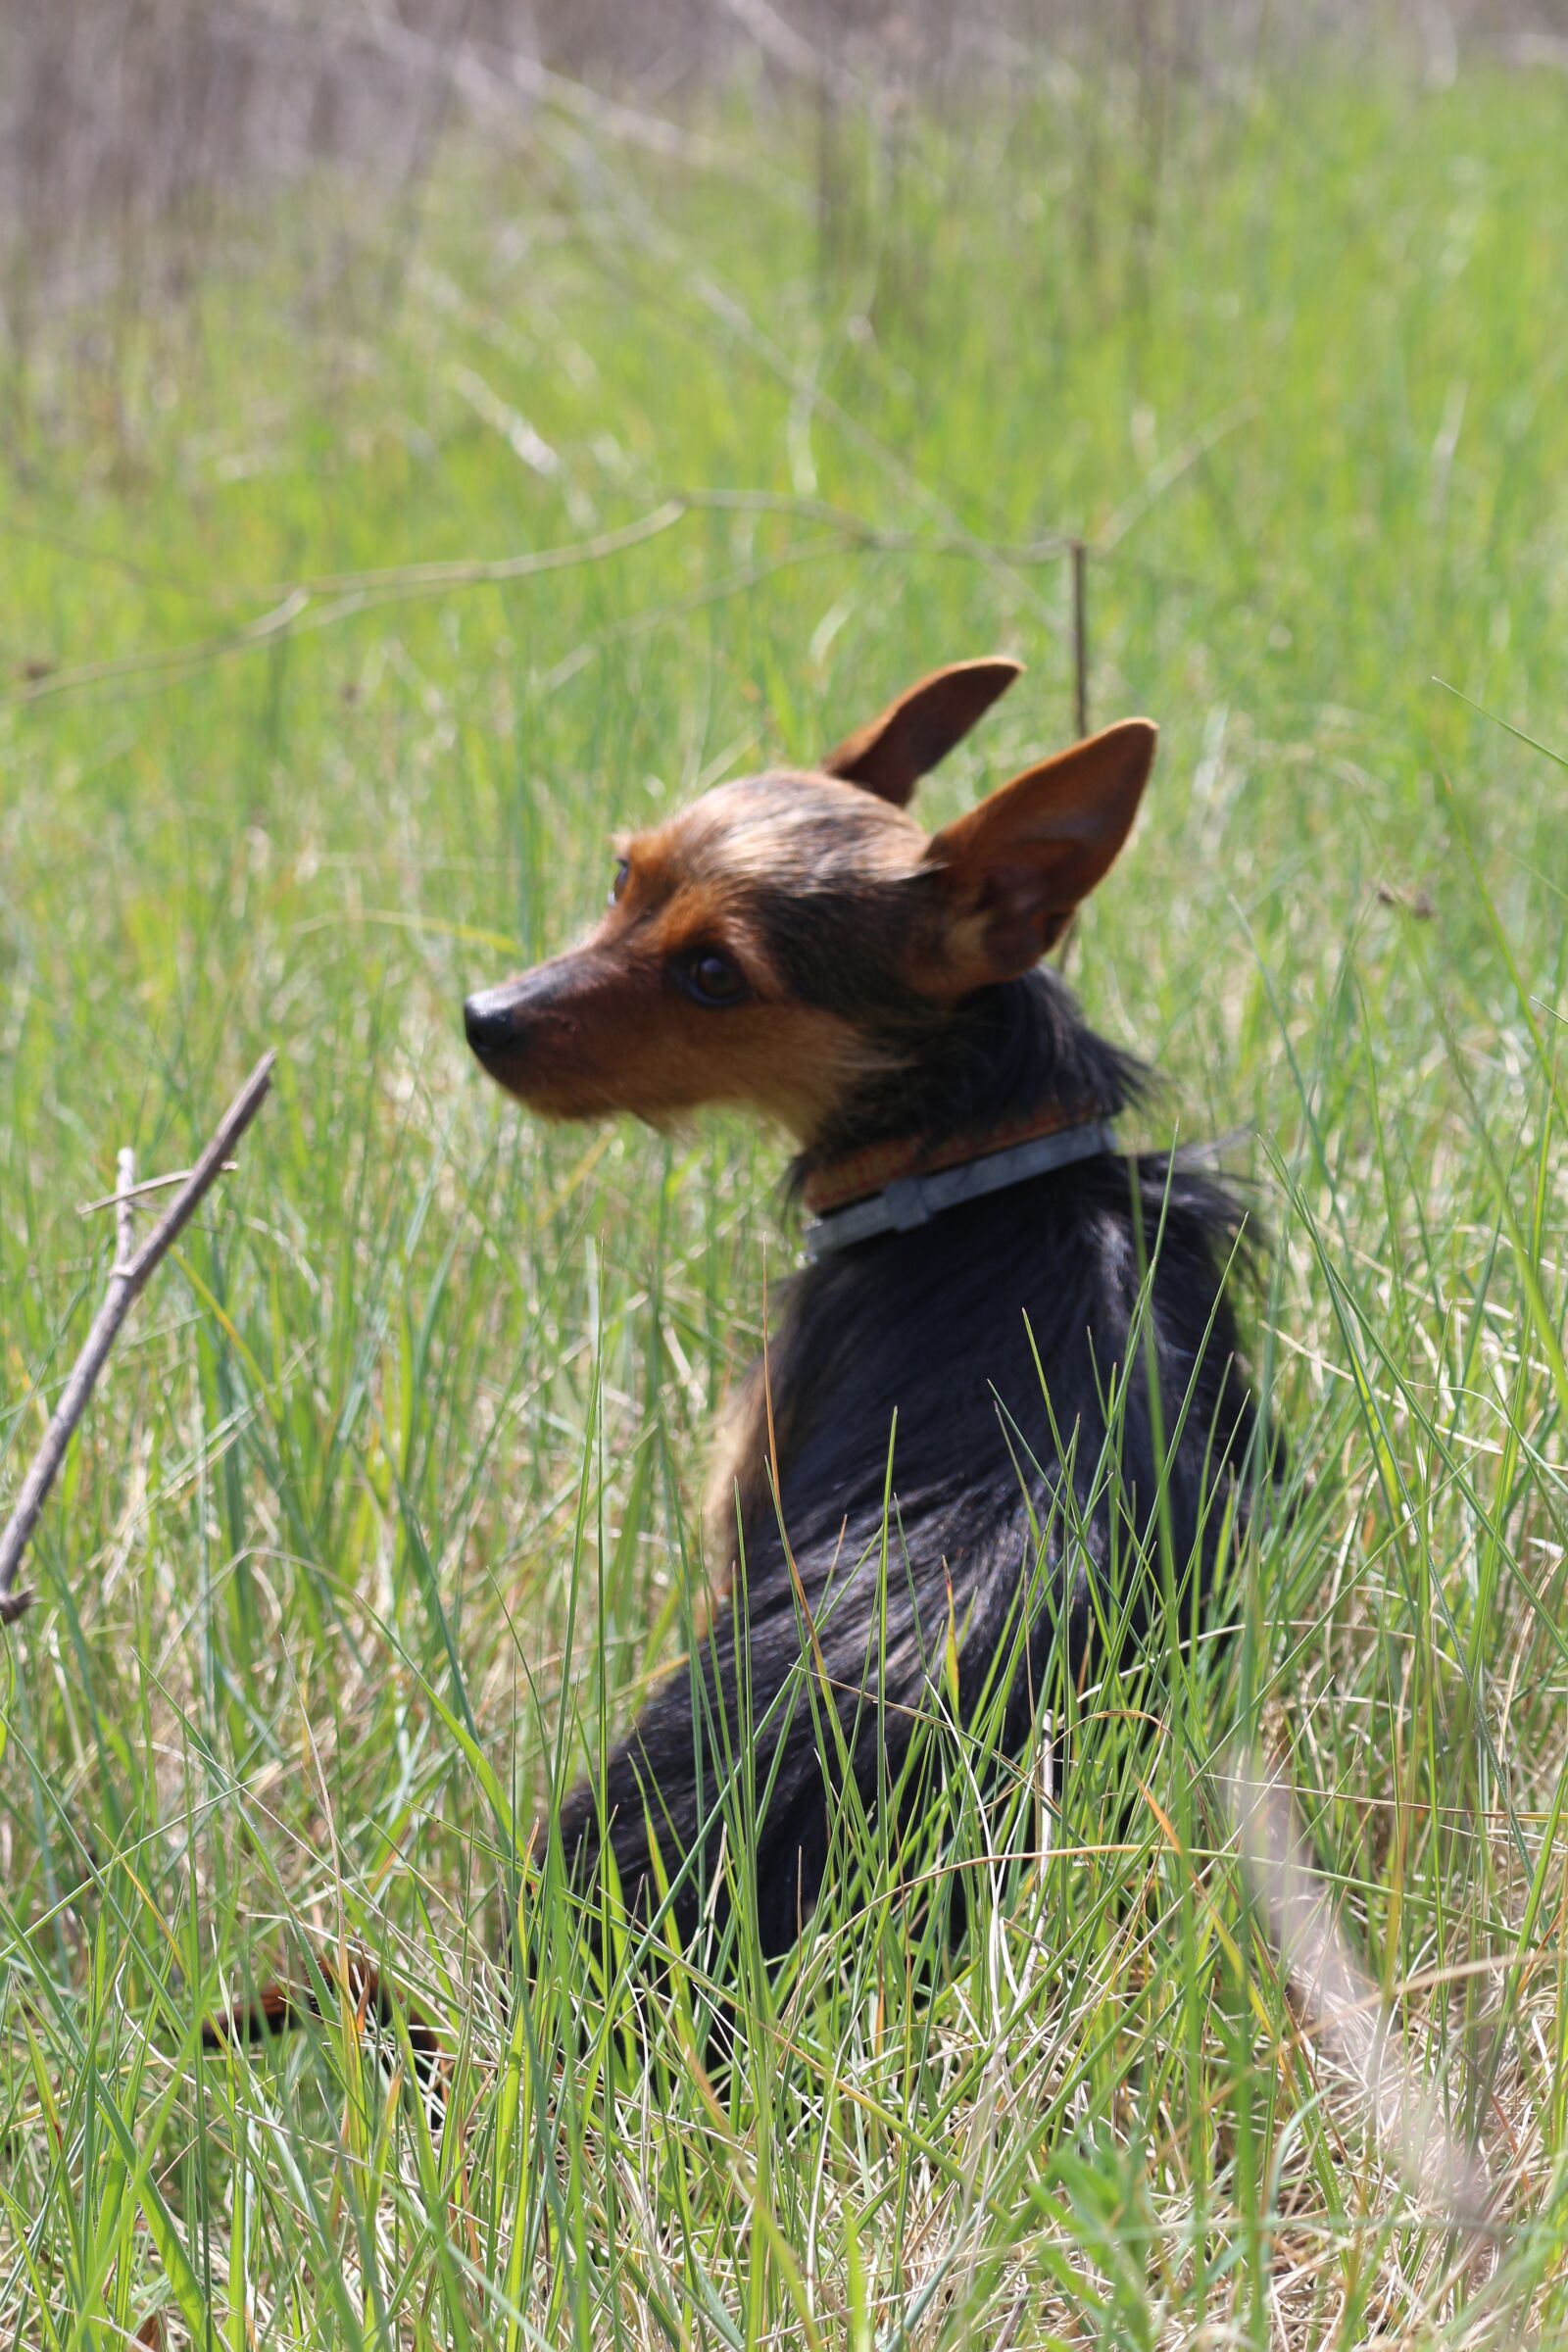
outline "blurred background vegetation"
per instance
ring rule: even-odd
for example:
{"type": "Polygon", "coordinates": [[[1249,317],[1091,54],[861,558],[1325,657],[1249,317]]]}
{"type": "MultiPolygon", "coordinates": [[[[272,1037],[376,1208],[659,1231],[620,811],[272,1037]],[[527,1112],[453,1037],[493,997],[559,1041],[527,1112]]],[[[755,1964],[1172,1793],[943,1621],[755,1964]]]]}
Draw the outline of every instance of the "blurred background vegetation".
{"type": "Polygon", "coordinates": [[[24,363],[38,315],[114,290],[120,303],[178,290],[232,242],[236,202],[254,238],[269,195],[317,169],[372,190],[394,211],[385,242],[405,250],[417,226],[421,190],[449,135],[476,129],[502,149],[526,144],[550,110],[656,155],[691,149],[676,121],[720,103],[763,125],[804,107],[817,117],[818,232],[827,245],[843,230],[840,143],[869,122],[894,161],[909,111],[969,114],[977,139],[1032,91],[1076,92],[1091,140],[1111,90],[1126,103],[1152,203],[1164,170],[1172,112],[1198,96],[1234,113],[1267,80],[1330,58],[1346,74],[1397,71],[1442,89],[1474,60],[1560,72],[1568,65],[1568,16],[1560,0],[983,0],[956,10],[941,0],[793,0],[788,8],[760,0],[61,0],[0,10],[0,198],[4,199],[5,324],[13,371],[24,363]]]}

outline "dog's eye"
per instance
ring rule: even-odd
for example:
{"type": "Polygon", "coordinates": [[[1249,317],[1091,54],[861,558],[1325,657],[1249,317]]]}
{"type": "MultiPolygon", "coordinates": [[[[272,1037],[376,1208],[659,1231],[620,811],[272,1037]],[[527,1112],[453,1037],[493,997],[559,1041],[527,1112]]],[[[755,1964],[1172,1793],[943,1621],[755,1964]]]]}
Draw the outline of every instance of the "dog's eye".
{"type": "Polygon", "coordinates": [[[609,900],[612,904],[619,901],[623,894],[629,878],[629,860],[624,857],[619,857],[616,860],[609,900]]]}
{"type": "Polygon", "coordinates": [[[745,977],[737,965],[726,956],[714,949],[705,948],[692,951],[676,959],[673,968],[678,985],[701,1005],[715,1007],[732,1005],[743,1000],[749,992],[745,977]]]}

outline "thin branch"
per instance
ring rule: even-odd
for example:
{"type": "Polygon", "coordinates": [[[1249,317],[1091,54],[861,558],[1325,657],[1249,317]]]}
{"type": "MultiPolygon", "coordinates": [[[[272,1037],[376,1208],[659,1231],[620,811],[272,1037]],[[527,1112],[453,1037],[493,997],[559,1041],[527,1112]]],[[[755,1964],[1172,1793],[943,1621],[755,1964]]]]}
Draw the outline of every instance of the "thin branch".
{"type": "Polygon", "coordinates": [[[249,650],[288,630],[306,609],[310,599],[305,591],[295,587],[275,608],[233,629],[198,642],[154,652],[108,658],[54,670],[28,680],[26,684],[0,699],[0,704],[26,705],[85,686],[179,670],[192,663],[249,650]]]}
{"type": "Polygon", "coordinates": [[[129,1268],[135,1253],[134,1198],[137,1190],[135,1178],[135,1152],[129,1146],[121,1149],[117,1158],[116,1222],[117,1244],[116,1257],[112,1275],[122,1274],[129,1268]]]}
{"type": "MultiPolygon", "coordinates": [[[[149,1176],[140,1183],[116,1183],[116,1190],[105,1195],[103,1200],[80,1200],[75,1206],[76,1216],[96,1216],[100,1209],[117,1209],[122,1200],[146,1200],[148,1193],[165,1193],[194,1172],[189,1169],[172,1169],[167,1176],[149,1176]]],[[[230,1177],[240,1163],[236,1159],[226,1159],[218,1174],[230,1177]]],[[[124,1161],[136,1167],[136,1153],[120,1152],[120,1169],[124,1175],[124,1161]]]]}
{"type": "MultiPolygon", "coordinates": [[[[716,489],[676,491],[635,521],[578,542],[494,560],[451,560],[367,571],[320,575],[292,583],[275,607],[240,627],[176,647],[54,669],[0,697],[0,709],[113,685],[177,684],[201,668],[286,636],[328,629],[364,612],[455,590],[505,584],[609,559],[662,534],[695,512],[756,513],[818,521],[833,533],[832,541],[814,539],[764,560],[764,570],[810,560],[844,545],[870,553],[967,559],[1012,574],[1055,562],[1081,543],[1061,532],[1019,543],[987,543],[966,532],[884,528],[827,502],[758,491],[716,489]]],[[[1059,633],[1061,622],[1030,592],[1036,615],[1059,633]]],[[[704,604],[725,589],[705,588],[695,600],[704,604]]],[[[282,582],[253,594],[277,594],[282,582]]],[[[678,612],[679,604],[655,612],[678,612]]]]}
{"type": "Polygon", "coordinates": [[[297,584],[308,598],[361,593],[381,602],[463,587],[496,585],[599,562],[628,551],[679,524],[687,511],[687,502],[676,493],[635,519],[578,542],[528,551],[498,559],[448,559],[381,569],[312,576],[297,584]]]}
{"type": "Polygon", "coordinates": [[[134,1156],[127,1148],[119,1153],[117,1168],[117,1250],[106,1297],[70,1375],[39,1450],[24,1480],[11,1517],[0,1537],[0,1623],[16,1622],[29,1604],[32,1594],[14,1591],[23,1555],[51,1486],[119,1332],[141,1290],[230,1159],[233,1149],[254,1118],[270,1087],[275,1056],[270,1051],[264,1055],[226,1110],[213,1138],[187,1175],[178,1194],[138,1250],[134,1246],[134,1200],[140,1190],[134,1183],[134,1156]]]}
{"type": "Polygon", "coordinates": [[[1088,550],[1083,540],[1074,540],[1071,545],[1072,633],[1074,683],[1074,713],[1076,730],[1080,741],[1089,735],[1089,658],[1087,593],[1087,567],[1088,550]]]}
{"type": "MultiPolygon", "coordinates": [[[[133,1169],[135,1156],[127,1151],[120,1154],[120,1175],[115,1192],[77,1206],[76,1215],[84,1217],[168,1190],[186,1181],[193,1172],[188,1168],[139,1182],[124,1180],[124,1170],[127,1164],[133,1169]]],[[[222,1173],[233,1172],[238,1163],[231,1160],[223,1162],[222,1173]]]]}
{"type": "Polygon", "coordinates": [[[978,555],[1025,566],[1043,564],[1062,556],[1081,542],[1071,532],[1055,531],[1022,542],[986,542],[962,531],[940,534],[880,527],[855,512],[819,499],[745,488],[710,487],[697,489],[675,488],[668,494],[687,510],[783,514],[828,525],[853,542],[914,552],[978,555]]]}
{"type": "Polygon", "coordinates": [[[1239,1749],[1222,1785],[1257,1917],[1297,2009],[1312,2038],[1359,2089],[1375,2142],[1397,2166],[1409,2190],[1449,2229],[1462,2234],[1460,2259],[1492,2267],[1498,2221],[1496,2190],[1483,2146],[1451,2127],[1441,2082],[1428,2085],[1422,2064],[1401,2031],[1396,2010],[1359,1963],[1332,1903],[1332,1883],[1312,1866],[1286,1772],[1239,1749]]]}
{"type": "Polygon", "coordinates": [[[674,499],[631,523],[580,543],[525,553],[496,561],[439,562],[368,573],[332,575],[294,585],[275,608],[238,628],[156,653],[117,657],[56,670],[0,698],[0,706],[30,704],[80,688],[155,674],[182,673],[220,658],[245,652],[303,624],[316,628],[376,604],[466,587],[497,585],[609,558],[661,533],[682,519],[686,508],[674,499]],[[339,600],[311,612],[314,597],[332,596],[339,600]]]}

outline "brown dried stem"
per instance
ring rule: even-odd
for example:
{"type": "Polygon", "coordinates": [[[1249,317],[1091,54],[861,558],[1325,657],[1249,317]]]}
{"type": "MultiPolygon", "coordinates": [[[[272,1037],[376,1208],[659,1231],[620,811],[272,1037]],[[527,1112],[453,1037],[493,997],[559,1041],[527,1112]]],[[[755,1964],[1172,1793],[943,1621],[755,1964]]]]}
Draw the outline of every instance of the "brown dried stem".
{"type": "Polygon", "coordinates": [[[264,1055],[229,1105],[212,1139],[184,1180],[181,1189],[138,1250],[134,1245],[134,1200],[144,1188],[135,1187],[134,1154],[126,1148],[118,1154],[116,1195],[117,1250],[106,1296],[68,1379],[42,1444],[22,1484],[13,1512],[0,1537],[0,1623],[14,1623],[31,1602],[30,1592],[14,1591],[22,1558],[48,1493],[117,1336],[137,1297],[225,1165],[236,1144],[254,1118],[270,1087],[275,1055],[270,1051],[264,1055]]]}

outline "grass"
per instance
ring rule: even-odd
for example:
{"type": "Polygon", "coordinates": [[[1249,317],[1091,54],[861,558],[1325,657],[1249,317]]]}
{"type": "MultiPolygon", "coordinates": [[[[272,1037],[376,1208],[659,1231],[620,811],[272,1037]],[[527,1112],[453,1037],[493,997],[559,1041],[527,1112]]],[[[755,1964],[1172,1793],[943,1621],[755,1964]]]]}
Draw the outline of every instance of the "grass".
{"type": "Polygon", "coordinates": [[[1323,72],[1246,103],[1173,108],[1156,172],[1134,92],[1111,89],[1090,138],[1065,97],[843,145],[831,236],[815,233],[809,130],[733,112],[689,166],[616,150],[544,110],[519,154],[447,152],[407,267],[335,182],[231,230],[231,264],[170,303],[136,287],[15,354],[0,553],[0,1498],[14,1489],[107,1276],[110,1220],[77,1217],[130,1141],[144,1172],[186,1165],[243,1069],[273,1043],[279,1080],[236,1172],[137,1310],[33,1544],[34,1611],[5,1639],[0,1792],[0,2333],[15,2344],[970,2346],[1551,2342],[1568,2327],[1563,1266],[1564,777],[1568,552],[1563,81],[1471,73],[1441,95],[1323,72]],[[608,833],[776,754],[808,758],[933,662],[1006,645],[1031,675],[925,794],[935,816],[1070,726],[1061,562],[1019,552],[1062,529],[1090,536],[1094,715],[1155,713],[1162,759],[1135,846],[1082,924],[1072,975],[1095,1018],[1170,1074],[1148,1137],[1231,1135],[1278,1246],[1250,1320],[1258,1374],[1295,1443],[1298,1502],[1235,1563],[1242,1640],[1188,1662],[1165,1652],[1085,1700],[1060,1811],[984,1817],[956,1734],[943,1855],[969,1882],[970,1936],[947,1948],[929,1824],[906,1854],[864,1821],[801,1960],[772,1985],[740,1946],[741,2061],[710,2080],[692,2041],[701,1971],[675,1965],[659,1999],[594,1970],[530,1825],[684,1642],[706,1428],[785,1267],[774,1141],[719,1121],[683,1135],[546,1133],[515,1116],[465,1061],[462,995],[569,936],[602,897],[608,833]],[[1222,1775],[1238,1740],[1286,1758],[1311,1857],[1453,2140],[1484,2150],[1496,2227],[1480,2258],[1284,1976],[1227,1821],[1222,1775]],[[201,2016],[323,1936],[369,1946],[459,2050],[444,2136],[339,2018],[275,2053],[204,2054],[201,2016]],[[771,500],[689,507],[635,546],[531,576],[460,585],[358,576],[584,544],[715,487],[771,500]],[[524,1998],[505,1989],[519,1911],[545,1961],[524,1998]]]}

